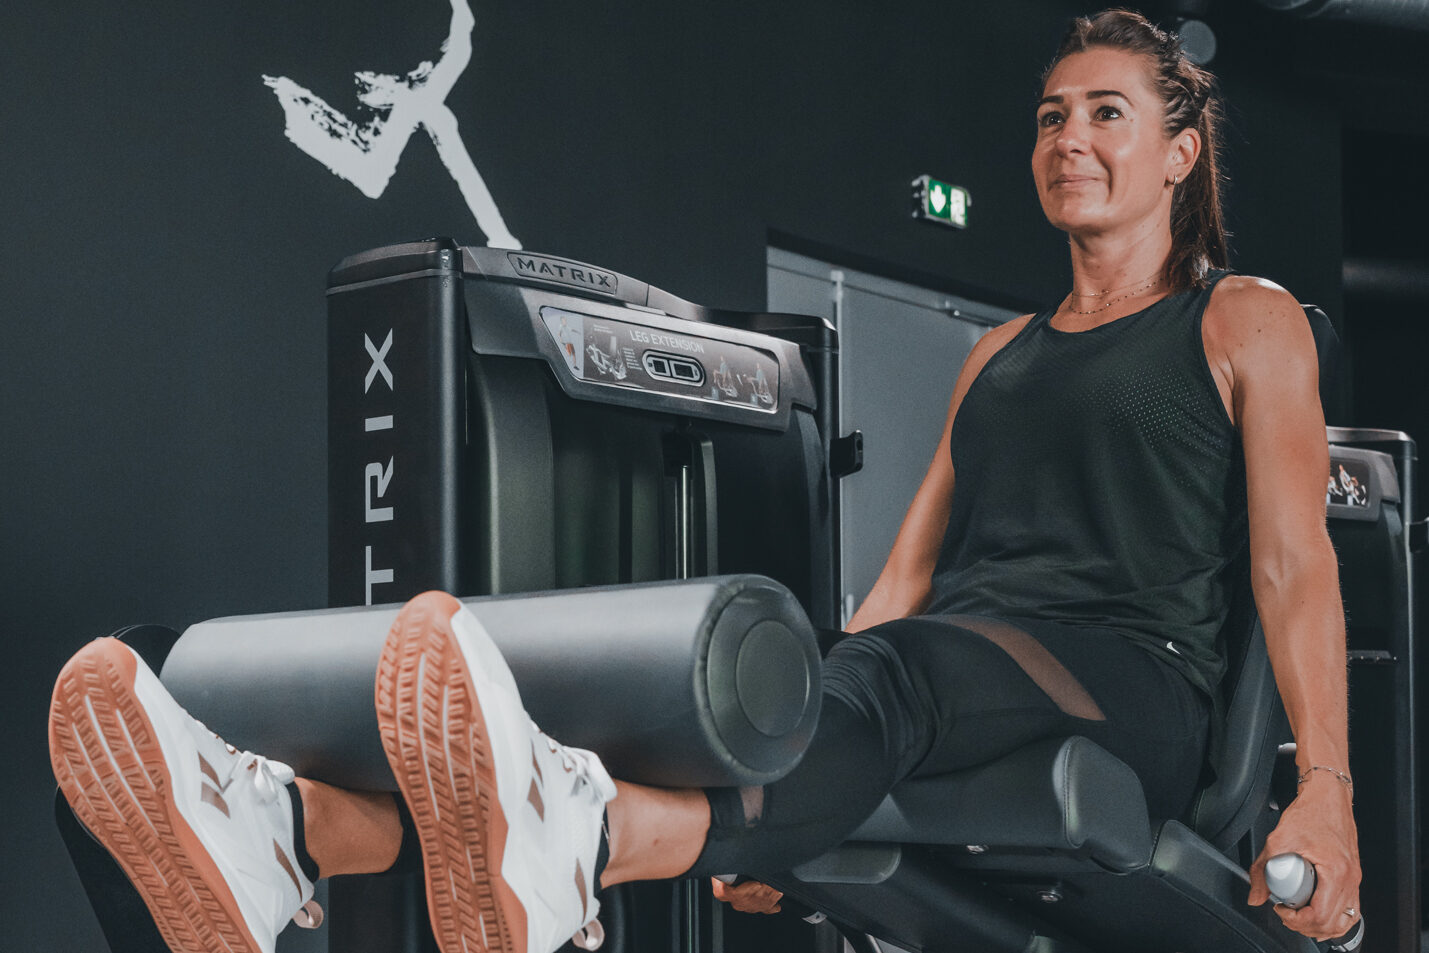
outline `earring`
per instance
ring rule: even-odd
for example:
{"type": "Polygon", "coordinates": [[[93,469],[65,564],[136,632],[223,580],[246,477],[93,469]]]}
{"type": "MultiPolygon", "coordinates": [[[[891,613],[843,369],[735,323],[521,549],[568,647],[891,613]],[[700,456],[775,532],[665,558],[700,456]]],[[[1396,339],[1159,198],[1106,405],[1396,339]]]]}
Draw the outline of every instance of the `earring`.
{"type": "Polygon", "coordinates": [[[1173,180],[1172,184],[1173,188],[1179,183],[1179,174],[1173,175],[1173,180]]]}

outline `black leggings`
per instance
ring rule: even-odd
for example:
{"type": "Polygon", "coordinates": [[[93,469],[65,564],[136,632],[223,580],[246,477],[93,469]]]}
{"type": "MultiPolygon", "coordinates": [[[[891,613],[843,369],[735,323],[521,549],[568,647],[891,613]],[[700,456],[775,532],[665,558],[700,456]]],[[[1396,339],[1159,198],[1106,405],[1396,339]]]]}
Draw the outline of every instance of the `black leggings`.
{"type": "Polygon", "coordinates": [[[689,875],[775,873],[814,857],[846,840],[902,778],[938,775],[995,759],[1039,739],[1081,734],[1128,764],[1141,779],[1152,817],[1173,818],[1184,813],[1199,777],[1209,724],[1209,702],[1169,665],[1118,632],[1030,620],[1011,622],[961,616],[900,619],[840,639],[824,661],[821,721],[801,763],[783,779],[763,787],[708,789],[712,822],[705,848],[689,875]]]}

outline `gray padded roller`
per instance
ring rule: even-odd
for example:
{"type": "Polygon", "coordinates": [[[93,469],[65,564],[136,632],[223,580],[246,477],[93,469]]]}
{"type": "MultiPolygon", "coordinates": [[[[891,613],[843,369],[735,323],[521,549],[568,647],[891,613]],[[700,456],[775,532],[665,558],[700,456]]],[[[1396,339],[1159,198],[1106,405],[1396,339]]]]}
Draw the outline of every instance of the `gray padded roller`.
{"type": "MultiPolygon", "coordinates": [[[[816,725],[819,706],[819,657],[808,617],[786,588],[762,576],[746,575],[464,600],[506,656],[532,718],[556,740],[596,751],[615,777],[668,787],[764,784],[785,774],[799,761],[816,725]]],[[[184,632],[163,666],[162,680],[182,705],[231,743],[289,763],[303,775],[354,789],[396,790],[377,736],[372,690],[378,656],[398,605],[226,618],[197,624],[184,632]]]]}

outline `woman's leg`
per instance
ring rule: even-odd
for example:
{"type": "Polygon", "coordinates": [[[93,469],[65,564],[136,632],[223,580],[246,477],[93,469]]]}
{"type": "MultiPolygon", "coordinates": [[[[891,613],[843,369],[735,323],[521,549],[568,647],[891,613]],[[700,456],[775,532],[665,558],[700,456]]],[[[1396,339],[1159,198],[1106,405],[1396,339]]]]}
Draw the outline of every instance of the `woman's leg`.
{"type": "Polygon", "coordinates": [[[760,789],[710,791],[711,827],[691,874],[779,873],[844,841],[902,778],[947,773],[998,758],[1042,738],[1083,734],[1129,764],[1141,776],[1153,814],[1174,818],[1181,813],[1199,775],[1208,719],[1207,705],[1181,676],[1118,633],[1049,623],[1011,623],[965,616],[954,621],[922,618],[900,620],[842,639],[825,659],[823,705],[818,728],[801,763],[784,778],[760,789]]]}
{"type": "Polygon", "coordinates": [[[621,796],[610,804],[610,857],[602,885],[685,874],[770,873],[786,869],[842,842],[876,807],[896,782],[929,761],[942,771],[995,758],[1040,737],[1071,730],[1076,716],[1099,717],[1096,707],[1076,683],[1053,685],[1047,675],[1057,664],[1038,656],[1039,645],[1013,645],[1016,636],[995,640],[982,632],[928,620],[901,620],[839,641],[824,662],[822,708],[818,728],[802,761],[787,777],[764,787],[690,792],[621,786],[621,796]],[[1040,684],[1026,672],[1033,667],[1044,681],[1040,684]]]}
{"type": "MultiPolygon", "coordinates": [[[[943,773],[995,758],[1040,737],[1074,733],[1091,736],[1152,777],[1147,789],[1154,804],[1167,799],[1162,789],[1189,790],[1186,769],[1171,765],[1173,777],[1128,746],[1166,751],[1166,738],[1181,738],[1175,725],[1195,717],[1193,692],[1175,690],[1176,677],[1118,635],[1036,623],[1009,623],[976,616],[946,621],[904,620],[843,641],[825,663],[825,689],[820,727],[802,763],[789,778],[768,787],[708,791],[663,789],[617,781],[619,796],[607,805],[609,856],[598,885],[676,877],[690,871],[705,852],[700,873],[770,871],[759,855],[776,854],[785,867],[842,841],[905,773],[943,773]],[[1152,698],[1173,716],[1169,719],[1146,712],[1140,698],[1152,698]],[[1118,718],[1111,723],[1083,681],[1087,681],[1118,718]],[[764,797],[781,803],[771,823],[764,823],[764,797]],[[1077,675],[1058,658],[1067,657],[1077,675]]],[[[400,837],[395,809],[385,795],[359,795],[299,780],[308,810],[309,849],[325,874],[379,871],[391,867],[400,837]]]]}
{"type": "Polygon", "coordinates": [[[870,815],[895,784],[930,762],[946,770],[995,758],[1039,738],[1066,730],[1070,719],[1003,649],[979,633],[927,619],[905,618],[839,640],[824,661],[820,722],[802,761],[785,777],[756,791],[720,790],[709,792],[713,820],[704,850],[691,872],[697,874],[741,873],[755,876],[783,871],[842,842],[870,815]]]}

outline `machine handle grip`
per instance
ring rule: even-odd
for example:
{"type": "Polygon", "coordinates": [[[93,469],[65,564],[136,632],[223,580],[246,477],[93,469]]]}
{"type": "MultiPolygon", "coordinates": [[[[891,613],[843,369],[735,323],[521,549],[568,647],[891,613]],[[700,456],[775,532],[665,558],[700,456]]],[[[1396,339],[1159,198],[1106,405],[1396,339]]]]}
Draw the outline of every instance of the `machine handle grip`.
{"type": "MultiPolygon", "coordinates": [[[[1310,902],[1316,885],[1315,867],[1296,853],[1283,853],[1270,858],[1265,865],[1266,883],[1273,903],[1295,909],[1300,909],[1310,902]]],[[[1346,934],[1334,939],[1327,941],[1328,949],[1337,953],[1350,953],[1360,947],[1364,934],[1364,919],[1362,915],[1346,934]]]]}
{"type": "Polygon", "coordinates": [[[1296,853],[1283,853],[1270,858],[1265,865],[1265,879],[1273,903],[1299,910],[1309,902],[1316,885],[1315,868],[1296,853]]]}

